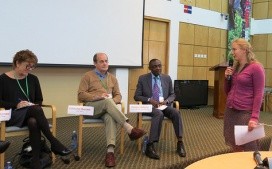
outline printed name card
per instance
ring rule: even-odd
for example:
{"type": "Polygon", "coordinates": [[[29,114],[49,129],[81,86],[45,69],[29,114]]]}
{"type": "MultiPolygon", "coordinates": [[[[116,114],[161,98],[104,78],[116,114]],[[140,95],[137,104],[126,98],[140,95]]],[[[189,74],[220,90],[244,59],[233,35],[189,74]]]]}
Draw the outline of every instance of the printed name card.
{"type": "Polygon", "coordinates": [[[152,111],[152,105],[150,104],[130,104],[129,106],[131,114],[132,113],[140,113],[144,112],[147,113],[151,113],[152,111]]]}
{"type": "Polygon", "coordinates": [[[7,110],[1,110],[0,113],[0,121],[6,121],[10,120],[11,116],[11,109],[7,110]]]}
{"type": "Polygon", "coordinates": [[[87,115],[92,116],[94,113],[94,107],[90,106],[81,106],[69,105],[68,108],[68,114],[77,115],[87,115]]]}

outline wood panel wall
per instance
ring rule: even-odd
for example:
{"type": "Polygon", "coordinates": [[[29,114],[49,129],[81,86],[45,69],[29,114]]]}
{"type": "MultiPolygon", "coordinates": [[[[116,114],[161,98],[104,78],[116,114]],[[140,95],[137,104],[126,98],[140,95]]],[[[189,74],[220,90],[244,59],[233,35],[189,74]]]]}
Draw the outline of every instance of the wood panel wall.
{"type": "Polygon", "coordinates": [[[227,42],[227,31],[219,29],[197,25],[190,24],[186,23],[180,23],[179,41],[179,45],[178,70],[178,78],[176,79],[183,80],[209,80],[209,86],[214,86],[213,81],[214,83],[214,72],[209,71],[209,68],[226,60],[226,56],[227,48],[226,46],[227,42]]]}
{"type": "MultiPolygon", "coordinates": [[[[251,43],[253,47],[256,57],[263,65],[265,69],[266,79],[266,87],[272,87],[272,34],[264,34],[260,35],[256,35],[252,36],[251,43]]],[[[253,0],[253,6],[252,17],[257,20],[260,19],[271,19],[272,17],[272,0],[253,0]]]]}
{"type": "MultiPolygon", "coordinates": [[[[223,30],[214,28],[191,24],[184,23],[180,23],[179,37],[178,66],[178,80],[186,80],[184,79],[193,80],[209,80],[209,86],[214,87],[214,72],[209,70],[209,68],[215,65],[226,61],[227,43],[227,30],[223,30]],[[194,57],[196,53],[202,56],[207,56],[206,58],[200,57],[194,57]]],[[[168,30],[169,22],[160,20],[153,18],[146,18],[144,22],[144,56],[143,60],[144,64],[143,68],[135,69],[130,69],[129,74],[130,75],[129,82],[129,104],[134,102],[133,98],[139,75],[149,72],[148,67],[148,63],[150,59],[155,58],[162,60],[163,66],[163,72],[168,73],[168,67],[166,67],[168,60],[167,52],[168,50],[168,30]]],[[[258,60],[263,63],[266,71],[266,87],[272,87],[272,34],[266,35],[254,35],[251,42],[254,48],[258,60]]],[[[228,0],[180,0],[180,3],[223,13],[228,13],[228,0]]],[[[272,0],[253,0],[253,18],[258,19],[263,19],[272,18],[272,0]]]]}
{"type": "Polygon", "coordinates": [[[148,68],[148,64],[150,60],[156,58],[162,61],[162,70],[163,74],[168,72],[168,68],[166,66],[168,62],[167,47],[168,49],[168,22],[154,19],[145,19],[144,22],[144,43],[143,54],[144,52],[143,59],[143,68],[134,69],[130,69],[129,72],[129,87],[128,100],[128,104],[130,104],[135,103],[134,99],[133,99],[137,84],[139,76],[146,73],[150,72],[148,68]]]}
{"type": "MultiPolygon", "coordinates": [[[[209,72],[209,68],[226,60],[227,44],[227,31],[219,29],[203,26],[191,24],[184,23],[180,23],[179,40],[178,75],[177,79],[182,80],[209,80],[209,86],[214,86],[214,72],[210,71],[209,72]],[[199,56],[201,57],[194,57],[199,56]]],[[[206,9],[223,13],[228,13],[228,0],[180,0],[180,3],[206,9]]]]}

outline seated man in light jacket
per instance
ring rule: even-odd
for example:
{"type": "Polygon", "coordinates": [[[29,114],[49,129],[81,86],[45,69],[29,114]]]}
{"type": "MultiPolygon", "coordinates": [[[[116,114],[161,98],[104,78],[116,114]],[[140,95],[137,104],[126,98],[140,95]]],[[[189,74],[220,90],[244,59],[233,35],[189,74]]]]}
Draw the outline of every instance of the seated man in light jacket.
{"type": "Polygon", "coordinates": [[[135,128],[128,123],[128,118],[117,108],[116,104],[121,103],[121,94],[119,88],[118,82],[115,76],[108,72],[109,65],[108,62],[108,56],[104,53],[96,53],[93,58],[93,62],[95,66],[95,69],[91,70],[84,74],[81,80],[78,91],[78,97],[79,101],[84,102],[84,105],[90,106],[94,107],[94,118],[102,118],[104,121],[106,129],[107,149],[105,164],[108,167],[113,167],[116,165],[115,162],[114,151],[116,139],[116,132],[117,124],[120,124],[125,129],[129,136],[131,140],[135,140],[143,136],[146,132],[140,129],[135,128]]]}

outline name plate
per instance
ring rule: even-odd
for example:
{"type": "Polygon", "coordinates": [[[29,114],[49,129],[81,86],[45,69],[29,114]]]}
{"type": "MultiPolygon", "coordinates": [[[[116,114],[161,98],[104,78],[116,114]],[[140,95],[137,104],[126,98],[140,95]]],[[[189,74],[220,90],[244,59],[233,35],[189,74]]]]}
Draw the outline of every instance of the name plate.
{"type": "Polygon", "coordinates": [[[150,104],[130,104],[129,107],[131,113],[140,113],[144,112],[147,113],[151,113],[152,111],[152,105],[150,104]]]}
{"type": "Polygon", "coordinates": [[[94,113],[94,107],[90,106],[80,106],[72,105],[68,105],[68,114],[75,115],[87,115],[92,116],[94,113]]]}
{"type": "Polygon", "coordinates": [[[11,109],[7,110],[1,110],[0,113],[0,121],[6,121],[10,120],[11,116],[11,109]]]}

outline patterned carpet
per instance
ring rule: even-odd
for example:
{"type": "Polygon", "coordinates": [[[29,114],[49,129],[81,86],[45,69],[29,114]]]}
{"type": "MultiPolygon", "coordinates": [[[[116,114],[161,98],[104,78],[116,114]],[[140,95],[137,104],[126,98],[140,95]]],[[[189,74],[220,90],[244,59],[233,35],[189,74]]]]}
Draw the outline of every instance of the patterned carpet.
{"type": "MultiPolygon", "coordinates": [[[[188,110],[190,109],[182,109],[181,111],[184,125],[184,141],[187,154],[186,158],[182,158],[177,155],[175,151],[176,149],[176,142],[174,132],[172,126],[170,126],[166,138],[160,141],[156,146],[157,152],[160,154],[161,160],[154,160],[150,159],[137,150],[136,142],[131,142],[127,136],[125,138],[125,150],[124,155],[119,155],[119,134],[118,136],[116,152],[116,160],[117,164],[116,169],[123,169],[156,168],[160,169],[167,168],[183,168],[194,162],[209,156],[230,152],[230,148],[226,146],[222,135],[223,125],[223,119],[218,119],[212,116],[213,108],[211,107],[203,107],[203,108],[188,110]]],[[[84,139],[83,144],[83,155],[80,161],[75,161],[72,156],[70,159],[71,160],[70,164],[64,164],[61,159],[58,158],[51,168],[56,169],[95,169],[106,168],[104,165],[106,145],[104,128],[97,128],[93,129],[85,129],[83,135],[84,139]]],[[[70,144],[72,131],[77,129],[77,117],[67,117],[57,119],[57,136],[65,145],[69,146],[70,144]]],[[[6,153],[6,160],[12,160],[15,154],[20,151],[22,144],[22,139],[25,137],[15,137],[7,139],[12,141],[12,145],[6,153]]],[[[272,135],[272,127],[265,127],[266,137],[261,140],[261,150],[268,150],[270,145],[270,138],[272,135]]],[[[272,113],[262,112],[261,115],[261,122],[264,123],[271,124],[272,120],[272,113]]],[[[135,127],[136,121],[136,114],[129,114],[128,116],[135,127]]],[[[23,168],[18,165],[18,158],[16,158],[12,164],[17,168],[23,168]]],[[[144,128],[148,131],[150,125],[145,125],[144,128]]]]}

